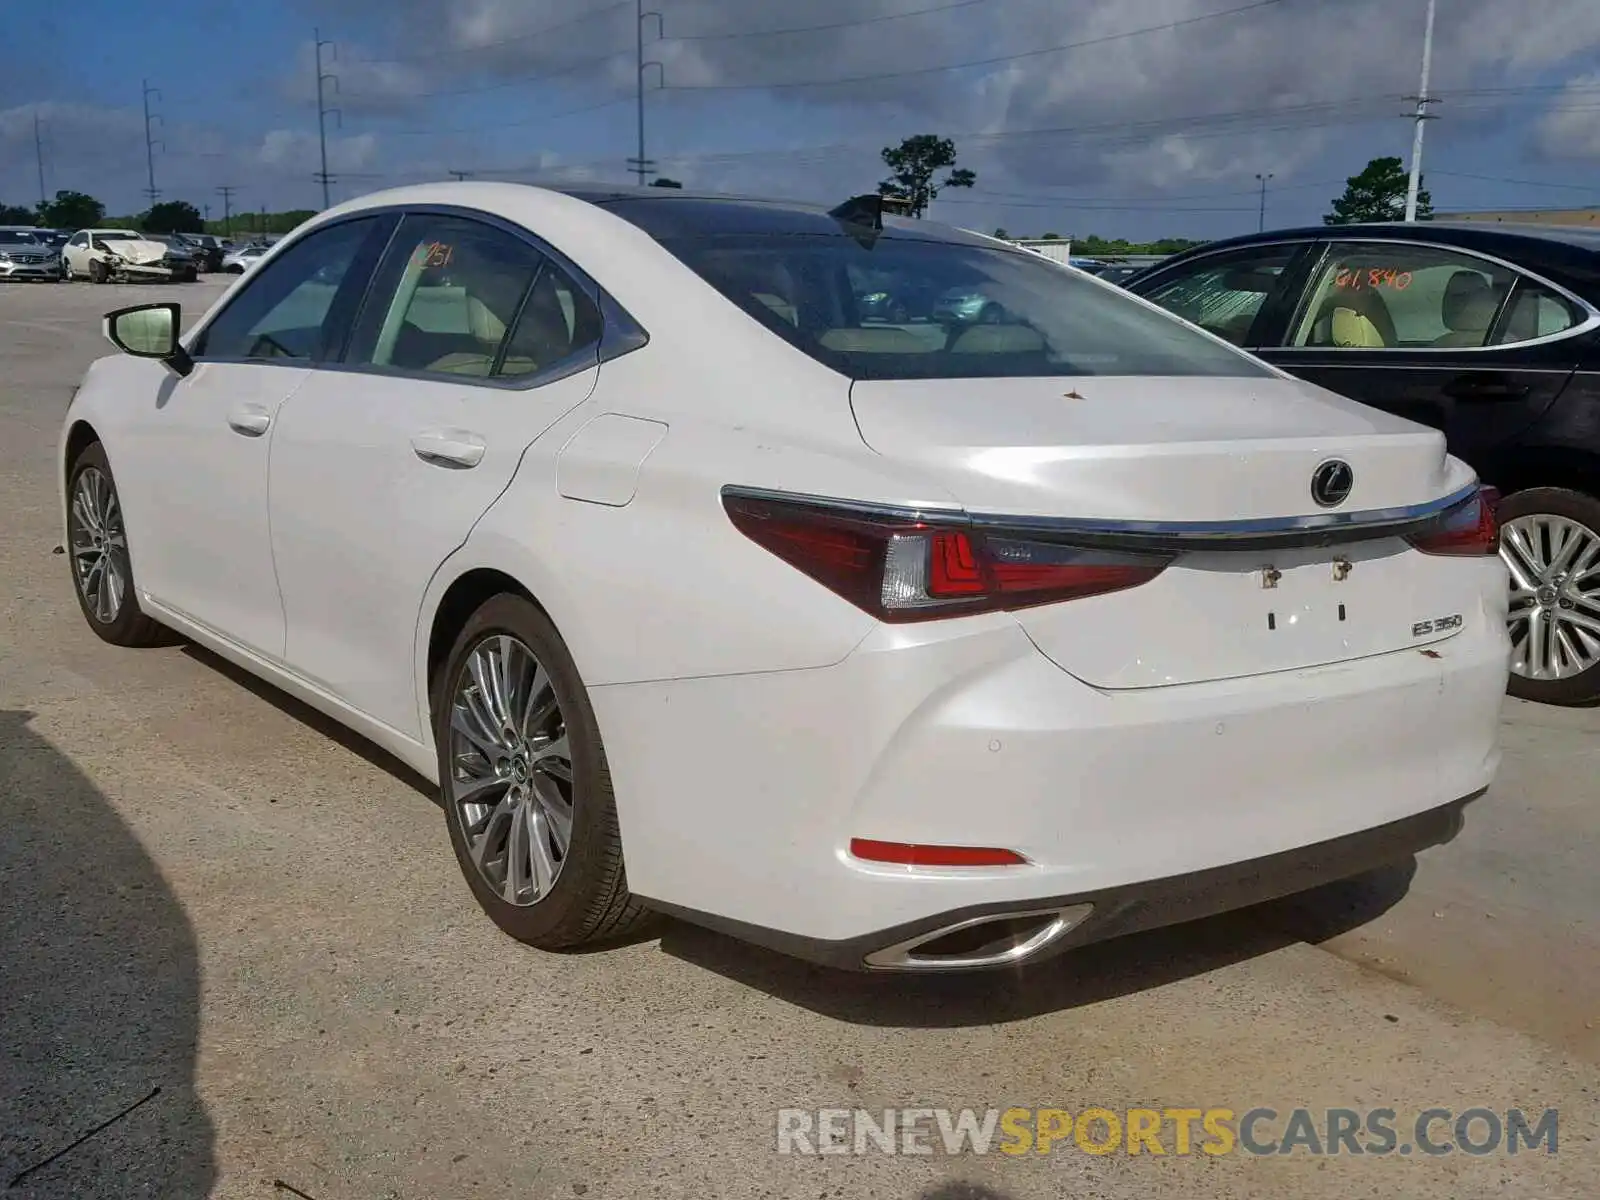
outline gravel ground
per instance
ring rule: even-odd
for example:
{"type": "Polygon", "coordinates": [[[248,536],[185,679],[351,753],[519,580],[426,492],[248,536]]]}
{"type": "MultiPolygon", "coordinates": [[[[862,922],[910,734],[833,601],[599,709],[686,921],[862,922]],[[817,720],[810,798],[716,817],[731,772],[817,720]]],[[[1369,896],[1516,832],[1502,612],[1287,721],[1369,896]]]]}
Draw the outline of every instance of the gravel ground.
{"type": "Polygon", "coordinates": [[[144,1097],[142,1105],[6,1191],[18,1197],[435,1200],[458,1197],[870,1197],[937,1200],[1121,1199],[1600,1196],[1595,1126],[1600,1057],[1599,713],[1507,703],[1505,769],[1457,841],[1402,867],[1285,903],[1101,946],[1022,973],[931,980],[840,977],[674,923],[624,948],[562,957],[509,942],[474,908],[449,851],[439,810],[415,778],[318,716],[191,646],[124,652],[96,641],[77,614],[57,540],[54,453],[62,414],[86,364],[103,351],[98,314],[145,298],[180,299],[194,316],[221,288],[209,281],[165,287],[0,286],[0,915],[0,1177],[6,1182],[144,1097]],[[1404,1114],[1425,1108],[1560,1109],[1559,1154],[1350,1157],[1084,1154],[1063,1144],[1050,1154],[780,1156],[773,1131],[779,1108],[972,1107],[1392,1107],[1404,1114]]]}

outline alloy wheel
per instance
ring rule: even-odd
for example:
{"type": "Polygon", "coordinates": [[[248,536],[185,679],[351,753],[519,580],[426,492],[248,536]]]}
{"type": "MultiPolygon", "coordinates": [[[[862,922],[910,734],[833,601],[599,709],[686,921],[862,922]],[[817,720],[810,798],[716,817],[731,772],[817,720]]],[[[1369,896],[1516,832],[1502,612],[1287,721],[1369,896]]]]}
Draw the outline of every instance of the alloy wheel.
{"type": "Polygon", "coordinates": [[[522,908],[548,897],[565,863],[572,838],[574,795],[572,756],[564,716],[549,675],[526,644],[514,636],[495,633],[476,645],[460,672],[451,703],[448,794],[474,866],[485,881],[505,902],[522,908]]]}
{"type": "Polygon", "coordinates": [[[108,624],[116,620],[122,609],[129,576],[126,536],[116,492],[108,477],[95,467],[87,467],[79,473],[70,508],[70,540],[75,579],[88,608],[99,623],[108,624]]]}
{"type": "Polygon", "coordinates": [[[1510,573],[1511,587],[1508,623],[1513,645],[1512,673],[1529,680],[1550,681],[1570,679],[1600,663],[1600,534],[1577,521],[1552,513],[1535,513],[1507,520],[1501,531],[1501,556],[1510,573]]]}

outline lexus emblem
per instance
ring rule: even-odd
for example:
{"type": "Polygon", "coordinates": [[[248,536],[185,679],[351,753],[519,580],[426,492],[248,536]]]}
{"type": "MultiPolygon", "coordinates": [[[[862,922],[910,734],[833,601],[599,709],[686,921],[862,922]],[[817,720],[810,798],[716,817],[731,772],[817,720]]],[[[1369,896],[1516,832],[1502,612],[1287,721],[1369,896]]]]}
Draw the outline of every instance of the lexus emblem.
{"type": "Polygon", "coordinates": [[[1353,470],[1347,462],[1339,459],[1330,459],[1320,464],[1313,473],[1310,490],[1313,499],[1320,507],[1331,508],[1344,502],[1349,496],[1353,487],[1353,470]]]}

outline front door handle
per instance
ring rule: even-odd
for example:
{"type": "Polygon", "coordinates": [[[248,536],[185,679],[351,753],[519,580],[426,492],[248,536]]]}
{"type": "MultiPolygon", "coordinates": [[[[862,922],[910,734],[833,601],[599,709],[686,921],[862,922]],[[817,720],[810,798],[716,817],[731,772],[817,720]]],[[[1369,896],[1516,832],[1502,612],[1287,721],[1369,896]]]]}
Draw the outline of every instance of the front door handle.
{"type": "Polygon", "coordinates": [[[242,435],[253,437],[259,437],[267,431],[271,423],[271,416],[266,409],[258,405],[244,405],[230,412],[227,419],[231,428],[242,435]]]}
{"type": "Polygon", "coordinates": [[[413,450],[420,459],[434,465],[459,468],[470,468],[476,466],[484,457],[486,445],[483,439],[474,434],[458,430],[424,432],[413,436],[411,442],[413,450]]]}

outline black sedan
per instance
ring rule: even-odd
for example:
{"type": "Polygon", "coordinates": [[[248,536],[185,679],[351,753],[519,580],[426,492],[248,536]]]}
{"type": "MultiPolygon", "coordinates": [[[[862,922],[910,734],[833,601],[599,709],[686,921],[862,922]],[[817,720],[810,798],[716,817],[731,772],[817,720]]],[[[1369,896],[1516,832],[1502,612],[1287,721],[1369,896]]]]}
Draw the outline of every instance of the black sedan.
{"type": "Polygon", "coordinates": [[[1511,578],[1512,694],[1528,699],[1569,705],[1600,701],[1600,230],[1424,222],[1305,228],[1246,236],[1190,250],[1129,281],[1128,288],[1290,372],[1345,395],[1444,431],[1450,449],[1502,492],[1503,550],[1511,578]]]}

